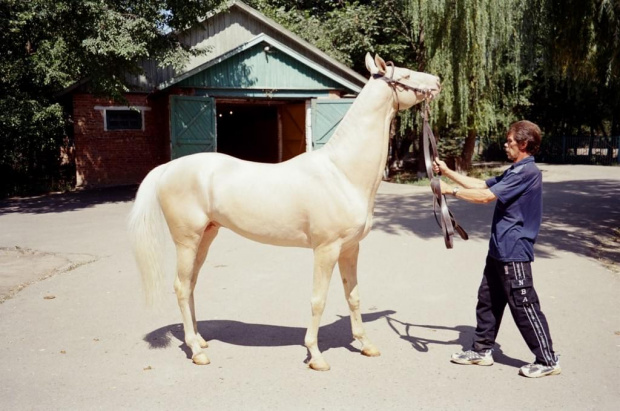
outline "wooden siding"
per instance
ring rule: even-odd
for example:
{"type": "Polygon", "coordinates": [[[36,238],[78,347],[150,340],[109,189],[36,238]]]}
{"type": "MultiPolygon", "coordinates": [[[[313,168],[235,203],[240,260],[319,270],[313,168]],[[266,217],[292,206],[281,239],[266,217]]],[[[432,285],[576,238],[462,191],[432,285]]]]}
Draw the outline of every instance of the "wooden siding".
{"type": "Polygon", "coordinates": [[[272,47],[269,53],[263,50],[269,44],[261,42],[253,47],[232,56],[218,64],[201,71],[179,83],[183,87],[234,88],[280,90],[324,90],[343,89],[342,85],[310,68],[284,53],[272,47]]]}
{"type": "Polygon", "coordinates": [[[235,3],[228,9],[220,12],[212,16],[183,33],[180,40],[188,46],[202,48],[208,50],[204,55],[192,58],[181,73],[175,73],[171,67],[159,68],[155,62],[145,62],[143,66],[146,72],[146,76],[133,77],[130,82],[144,89],[151,89],[161,85],[170,83],[176,77],[206,63],[247,43],[262,33],[274,39],[308,59],[316,62],[326,69],[361,87],[365,83],[365,79],[336,61],[276,23],[261,15],[255,10],[244,4],[235,3]]]}

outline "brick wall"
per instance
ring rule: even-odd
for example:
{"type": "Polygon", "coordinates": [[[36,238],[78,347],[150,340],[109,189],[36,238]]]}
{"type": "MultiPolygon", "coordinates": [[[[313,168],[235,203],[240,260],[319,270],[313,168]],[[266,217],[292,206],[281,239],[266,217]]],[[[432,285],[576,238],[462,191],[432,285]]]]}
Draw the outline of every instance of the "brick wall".
{"type": "Polygon", "coordinates": [[[110,186],[139,183],[152,168],[170,159],[169,132],[168,97],[164,95],[157,97],[149,97],[145,94],[130,94],[126,96],[129,103],[118,103],[105,99],[98,99],[89,94],[74,94],[73,99],[73,111],[76,171],[78,187],[110,186]],[[103,110],[95,110],[95,106],[125,106],[128,105],[150,107],[144,116],[144,130],[122,130],[104,131],[103,110]]]}

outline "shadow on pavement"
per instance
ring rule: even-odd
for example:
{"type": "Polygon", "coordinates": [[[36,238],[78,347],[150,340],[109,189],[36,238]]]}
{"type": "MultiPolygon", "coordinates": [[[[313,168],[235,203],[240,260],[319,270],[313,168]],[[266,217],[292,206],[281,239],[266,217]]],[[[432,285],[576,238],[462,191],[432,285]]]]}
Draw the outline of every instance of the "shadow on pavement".
{"type": "Polygon", "coordinates": [[[0,215],[15,213],[26,214],[34,214],[57,213],[82,209],[89,208],[99,204],[126,202],[133,201],[138,187],[137,185],[127,186],[113,187],[44,195],[40,196],[26,197],[18,197],[0,200],[0,215]]]}
{"type": "MultiPolygon", "coordinates": [[[[543,223],[538,239],[538,244],[555,249],[592,257],[603,257],[620,264],[620,237],[612,230],[620,228],[620,208],[617,203],[620,196],[620,183],[616,180],[581,180],[577,181],[555,182],[544,183],[543,206],[543,223]]],[[[422,239],[441,238],[441,232],[435,220],[432,205],[432,193],[417,193],[408,195],[396,194],[379,194],[376,201],[374,229],[390,233],[410,231],[422,239]]],[[[468,233],[471,238],[488,239],[490,235],[490,227],[495,203],[483,205],[473,204],[448,198],[449,206],[459,223],[468,233]]],[[[535,250],[537,256],[548,258],[549,254],[539,247],[535,250]]],[[[455,247],[463,246],[463,240],[455,236],[455,247]]]]}
{"type": "Polygon", "coordinates": [[[618,206],[620,197],[620,182],[616,180],[587,180],[583,181],[571,181],[545,184],[543,225],[538,240],[539,244],[549,246],[556,249],[591,257],[607,259],[618,264],[620,263],[620,237],[614,230],[620,229],[620,207],[618,206]]]}
{"type": "MultiPolygon", "coordinates": [[[[250,324],[238,321],[224,320],[198,321],[198,329],[200,334],[209,341],[216,340],[233,345],[259,347],[304,346],[304,340],[306,328],[258,324],[250,324]]],[[[343,347],[353,352],[361,352],[350,344],[354,341],[352,336],[349,316],[340,316],[338,320],[332,323],[321,326],[319,330],[319,348],[323,352],[333,348],[339,348],[343,347]]],[[[150,332],[144,338],[151,349],[160,349],[169,347],[173,343],[173,338],[181,342],[180,348],[184,350],[188,358],[191,358],[191,352],[184,342],[184,332],[181,324],[173,324],[150,332]]],[[[363,322],[367,323],[381,319],[395,313],[392,309],[362,315],[363,322]]]]}
{"type": "MultiPolygon", "coordinates": [[[[257,347],[304,346],[304,340],[306,328],[247,323],[229,320],[210,320],[198,322],[199,333],[209,341],[215,340],[234,345],[257,347]]],[[[465,350],[470,349],[475,327],[461,325],[453,327],[430,325],[420,325],[403,322],[392,317],[396,312],[392,309],[361,315],[365,324],[385,318],[391,329],[402,339],[410,343],[413,348],[420,352],[428,352],[430,345],[456,345],[465,350]],[[458,332],[457,339],[445,340],[424,338],[413,335],[417,329],[444,330],[458,332]],[[398,330],[404,327],[405,333],[398,330]]],[[[333,348],[345,348],[352,352],[361,352],[353,346],[349,316],[340,316],[338,320],[332,323],[321,326],[319,333],[319,347],[321,351],[325,352],[333,348]]],[[[144,339],[151,349],[161,349],[166,348],[173,344],[173,340],[180,342],[179,346],[190,360],[192,356],[191,350],[185,345],[183,328],[181,324],[173,324],[153,331],[145,335],[144,339]]],[[[501,346],[497,343],[493,353],[496,362],[518,368],[527,363],[507,356],[501,350],[501,346]]],[[[310,361],[308,356],[304,362],[310,361]]]]}
{"type": "MultiPolygon", "coordinates": [[[[428,352],[430,345],[456,345],[460,346],[460,350],[470,350],[474,335],[475,328],[471,326],[458,325],[453,327],[442,326],[438,325],[429,325],[413,324],[400,321],[389,316],[386,316],[390,328],[402,339],[410,343],[414,349],[420,352],[428,352]],[[432,339],[413,335],[417,332],[426,330],[435,331],[439,330],[444,331],[451,331],[459,333],[457,339],[448,340],[432,339]],[[404,333],[399,330],[399,328],[404,328],[404,333]]],[[[500,344],[496,343],[493,352],[494,362],[518,368],[528,363],[524,361],[509,357],[502,352],[500,344]]]]}

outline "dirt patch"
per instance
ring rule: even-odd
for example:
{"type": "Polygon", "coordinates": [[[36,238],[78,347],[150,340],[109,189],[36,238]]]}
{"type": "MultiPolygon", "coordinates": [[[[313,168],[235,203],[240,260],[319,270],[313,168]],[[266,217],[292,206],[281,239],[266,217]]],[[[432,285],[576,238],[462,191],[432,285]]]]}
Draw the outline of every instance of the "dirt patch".
{"type": "Polygon", "coordinates": [[[596,235],[595,240],[599,243],[598,246],[593,248],[593,254],[602,264],[615,273],[620,273],[620,227],[612,228],[607,232],[596,235]]]}
{"type": "Polygon", "coordinates": [[[61,273],[67,272],[86,264],[96,261],[98,258],[91,255],[77,254],[67,254],[51,253],[17,247],[12,247],[8,248],[0,248],[0,303],[12,297],[22,289],[31,284],[61,273]]]}

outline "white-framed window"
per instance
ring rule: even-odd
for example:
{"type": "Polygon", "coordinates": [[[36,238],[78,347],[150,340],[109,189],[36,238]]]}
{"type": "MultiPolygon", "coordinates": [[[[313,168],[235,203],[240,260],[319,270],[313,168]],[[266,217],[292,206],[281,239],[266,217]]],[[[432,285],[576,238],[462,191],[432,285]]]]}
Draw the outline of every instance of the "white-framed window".
{"type": "Polygon", "coordinates": [[[101,111],[103,119],[105,131],[130,130],[140,130],[144,131],[145,127],[145,122],[144,113],[152,108],[148,107],[140,106],[95,106],[95,110],[101,111]]]}

